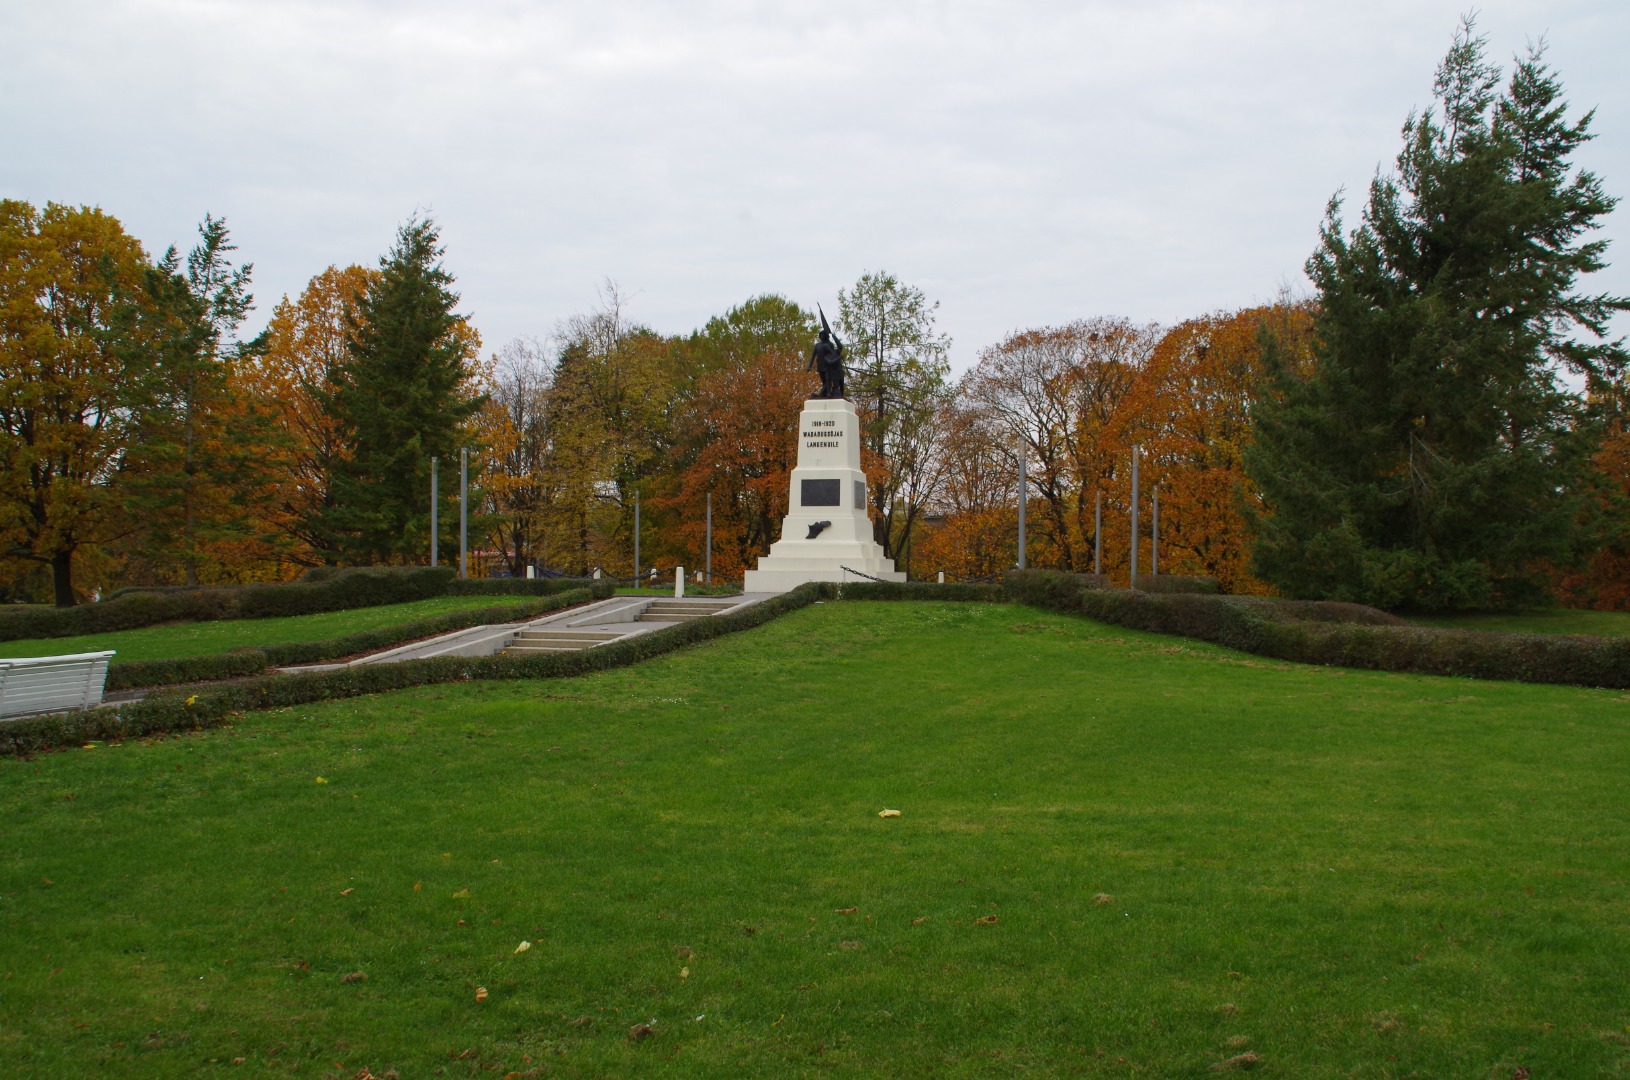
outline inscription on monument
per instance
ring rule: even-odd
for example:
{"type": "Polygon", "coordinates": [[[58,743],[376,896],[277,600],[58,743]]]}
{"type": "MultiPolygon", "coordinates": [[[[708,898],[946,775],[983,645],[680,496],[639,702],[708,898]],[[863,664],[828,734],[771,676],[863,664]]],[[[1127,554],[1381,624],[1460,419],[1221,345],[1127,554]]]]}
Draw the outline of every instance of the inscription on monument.
{"type": "Polygon", "coordinates": [[[840,506],[841,481],[837,479],[803,479],[801,483],[800,504],[805,507],[820,506],[840,506]]]}
{"type": "Polygon", "coordinates": [[[840,438],[842,431],[837,429],[837,420],[815,420],[810,422],[810,430],[806,430],[801,433],[806,440],[805,446],[813,448],[838,448],[841,444],[840,438]]]}

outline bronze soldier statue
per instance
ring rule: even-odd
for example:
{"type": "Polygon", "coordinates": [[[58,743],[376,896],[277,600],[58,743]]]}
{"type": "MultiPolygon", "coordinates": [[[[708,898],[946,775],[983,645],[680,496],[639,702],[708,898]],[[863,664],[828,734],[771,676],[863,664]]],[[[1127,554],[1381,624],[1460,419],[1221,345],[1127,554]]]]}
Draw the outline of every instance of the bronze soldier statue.
{"type": "Polygon", "coordinates": [[[812,348],[810,362],[805,371],[815,370],[821,377],[821,389],[814,397],[818,399],[841,399],[845,397],[844,387],[845,375],[842,360],[844,352],[844,345],[831,331],[824,314],[818,305],[822,325],[819,334],[819,339],[812,348]]]}

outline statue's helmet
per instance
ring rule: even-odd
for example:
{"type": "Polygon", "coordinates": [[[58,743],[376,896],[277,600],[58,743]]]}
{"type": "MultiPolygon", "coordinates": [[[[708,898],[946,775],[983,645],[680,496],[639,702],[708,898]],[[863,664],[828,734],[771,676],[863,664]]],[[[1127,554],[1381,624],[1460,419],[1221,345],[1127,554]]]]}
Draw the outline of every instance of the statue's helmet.
{"type": "Polygon", "coordinates": [[[828,329],[823,327],[818,331],[818,335],[821,340],[825,340],[829,338],[830,332],[828,329]]]}

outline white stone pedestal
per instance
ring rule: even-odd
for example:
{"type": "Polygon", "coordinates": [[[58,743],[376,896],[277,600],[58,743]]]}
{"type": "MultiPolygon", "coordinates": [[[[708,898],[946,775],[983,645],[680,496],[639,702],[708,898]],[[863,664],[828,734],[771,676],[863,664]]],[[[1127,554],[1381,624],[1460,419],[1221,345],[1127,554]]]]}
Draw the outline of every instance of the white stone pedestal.
{"type": "Polygon", "coordinates": [[[848,400],[809,399],[800,416],[798,466],[792,471],[789,511],[784,520],[781,538],[745,577],[745,592],[784,592],[808,581],[864,581],[844,571],[844,567],[883,580],[903,582],[907,580],[874,540],[867,509],[866,478],[860,467],[860,434],[857,413],[848,400]],[[828,522],[812,539],[808,534],[812,525],[828,522]]]}

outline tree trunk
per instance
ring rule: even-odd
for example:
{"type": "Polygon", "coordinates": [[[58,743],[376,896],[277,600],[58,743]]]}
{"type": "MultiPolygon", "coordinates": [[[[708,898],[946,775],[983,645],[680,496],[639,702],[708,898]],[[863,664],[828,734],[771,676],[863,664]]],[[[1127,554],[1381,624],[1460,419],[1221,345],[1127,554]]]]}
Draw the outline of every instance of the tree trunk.
{"type": "Polygon", "coordinates": [[[76,605],[77,601],[72,584],[72,551],[60,551],[53,554],[51,563],[56,607],[71,607],[76,605]]]}

